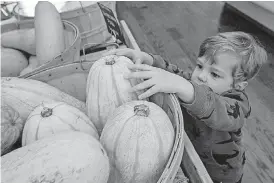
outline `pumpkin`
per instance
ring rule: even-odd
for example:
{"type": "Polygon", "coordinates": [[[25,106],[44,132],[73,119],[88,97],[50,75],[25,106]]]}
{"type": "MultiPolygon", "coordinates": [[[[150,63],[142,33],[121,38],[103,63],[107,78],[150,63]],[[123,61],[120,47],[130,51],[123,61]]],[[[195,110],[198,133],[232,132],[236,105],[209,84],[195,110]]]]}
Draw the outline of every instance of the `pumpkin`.
{"type": "Polygon", "coordinates": [[[90,118],[94,123],[100,135],[108,117],[112,114],[114,110],[122,104],[129,101],[137,100],[137,93],[127,91],[133,86],[137,84],[137,80],[129,80],[124,78],[124,74],[132,72],[128,69],[127,64],[132,64],[132,62],[129,58],[122,56],[110,55],[102,57],[94,63],[90,69],[87,79],[86,95],[87,97],[86,101],[87,113],[90,118]]]}
{"type": "Polygon", "coordinates": [[[35,107],[43,103],[50,102],[58,101],[60,102],[64,102],[79,109],[80,110],[85,113],[86,112],[85,103],[80,101],[73,97],[69,95],[50,85],[40,81],[32,79],[26,79],[14,77],[1,77],[1,100],[2,100],[19,112],[20,116],[24,122],[28,118],[29,114],[33,111],[35,107]]]}
{"type": "Polygon", "coordinates": [[[42,65],[52,60],[57,56],[61,54],[65,49],[65,40],[63,24],[59,13],[55,6],[50,2],[46,1],[38,1],[38,2],[35,7],[35,11],[34,24],[35,28],[36,48],[36,52],[37,60],[39,61],[39,65],[42,65]]]}
{"type": "Polygon", "coordinates": [[[11,150],[13,146],[19,139],[22,133],[23,129],[23,121],[20,117],[18,112],[13,109],[13,108],[6,104],[2,101],[1,104],[1,155],[5,154],[11,151],[11,150]]]}
{"type": "Polygon", "coordinates": [[[45,103],[35,108],[30,114],[28,118],[24,127],[22,139],[22,146],[28,145],[40,139],[45,138],[58,133],[66,131],[78,131],[86,133],[94,137],[99,141],[99,137],[95,126],[85,114],[78,109],[63,102],[55,102],[51,103],[45,103]]]}
{"type": "Polygon", "coordinates": [[[78,183],[87,183],[91,182],[98,183],[106,183],[109,175],[109,160],[107,154],[99,141],[90,135],[80,132],[64,132],[39,140],[31,144],[15,150],[1,157],[1,183],[8,183],[47,182],[78,183]]]}
{"type": "Polygon", "coordinates": [[[160,107],[153,103],[145,101],[132,101],[122,105],[116,109],[112,116],[108,120],[101,134],[100,141],[107,152],[110,160],[111,169],[108,183],[134,182],[135,183],[156,183],[160,177],[170,156],[173,146],[175,133],[172,124],[167,115],[160,107]]]}

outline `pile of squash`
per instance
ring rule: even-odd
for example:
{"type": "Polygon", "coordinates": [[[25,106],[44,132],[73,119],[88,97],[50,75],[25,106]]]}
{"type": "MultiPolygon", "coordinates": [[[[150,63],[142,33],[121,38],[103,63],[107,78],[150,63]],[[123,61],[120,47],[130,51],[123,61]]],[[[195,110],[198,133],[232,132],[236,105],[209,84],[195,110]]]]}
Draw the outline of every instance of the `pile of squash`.
{"type": "Polygon", "coordinates": [[[133,63],[128,57],[111,55],[102,57],[93,64],[89,71],[86,88],[86,102],[81,101],[51,85],[37,80],[14,77],[1,77],[1,169],[2,183],[52,182],[75,183],[86,183],[90,182],[103,183],[156,183],[164,170],[172,151],[175,135],[174,128],[168,116],[162,108],[149,100],[138,100],[138,94],[128,90],[139,82],[134,79],[125,79],[123,75],[133,72],[126,66],[133,63]]]}
{"type": "Polygon", "coordinates": [[[67,44],[66,40],[73,39],[73,35],[68,31],[64,29],[63,23],[60,16],[56,8],[52,3],[45,1],[39,1],[35,7],[34,28],[30,28],[20,29],[5,32],[1,34],[1,77],[15,77],[26,74],[34,70],[38,67],[52,60],[57,56],[61,54],[65,49],[67,44]]]}

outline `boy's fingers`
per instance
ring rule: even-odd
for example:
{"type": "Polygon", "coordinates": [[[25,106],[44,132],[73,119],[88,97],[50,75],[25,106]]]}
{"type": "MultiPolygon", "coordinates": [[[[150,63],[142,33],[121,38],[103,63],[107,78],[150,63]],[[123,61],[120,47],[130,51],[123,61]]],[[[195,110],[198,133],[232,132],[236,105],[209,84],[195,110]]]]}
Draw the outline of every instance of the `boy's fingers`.
{"type": "Polygon", "coordinates": [[[142,64],[142,63],[141,59],[136,59],[135,64],[142,64]]]}
{"type": "Polygon", "coordinates": [[[133,72],[128,74],[125,74],[124,77],[126,79],[148,79],[152,77],[151,72],[147,71],[138,72],[137,70],[137,72],[133,72]]]}
{"type": "Polygon", "coordinates": [[[132,70],[137,70],[146,71],[150,71],[154,69],[153,67],[145,64],[128,64],[128,68],[132,70]]]}
{"type": "Polygon", "coordinates": [[[151,80],[147,80],[141,83],[136,85],[130,89],[130,92],[137,92],[137,91],[146,89],[152,87],[154,85],[152,81],[151,80]]]}
{"type": "Polygon", "coordinates": [[[126,49],[114,49],[112,50],[111,50],[103,54],[104,56],[111,55],[119,55],[128,56],[129,51],[126,49]]]}
{"type": "Polygon", "coordinates": [[[139,99],[141,100],[149,97],[153,95],[159,91],[159,90],[155,85],[149,89],[145,92],[138,96],[139,99]]]}
{"type": "Polygon", "coordinates": [[[111,50],[102,54],[102,56],[115,55],[117,51],[116,48],[115,50],[111,50]]]}

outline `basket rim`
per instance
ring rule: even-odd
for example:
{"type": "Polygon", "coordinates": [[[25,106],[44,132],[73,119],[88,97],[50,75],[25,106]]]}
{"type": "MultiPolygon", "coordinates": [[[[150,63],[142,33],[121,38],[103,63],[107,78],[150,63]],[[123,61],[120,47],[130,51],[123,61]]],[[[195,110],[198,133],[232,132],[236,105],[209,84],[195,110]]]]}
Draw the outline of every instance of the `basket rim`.
{"type": "MultiPolygon", "coordinates": [[[[67,20],[62,20],[63,24],[70,26],[70,28],[72,28],[74,32],[75,36],[74,35],[74,40],[72,44],[70,46],[74,45],[77,40],[77,37],[81,38],[80,37],[80,32],[77,26],[71,22],[67,20]]],[[[13,24],[15,24],[17,27],[17,29],[12,29],[15,30],[20,30],[19,25],[26,24],[30,24],[28,23],[32,24],[33,23],[34,25],[34,19],[31,19],[27,20],[17,20],[13,22],[7,24],[1,25],[1,29],[2,31],[3,27],[9,26],[13,24]]],[[[66,52],[68,48],[67,48],[63,51],[66,52]]],[[[54,59],[59,56],[59,55],[54,58],[54,59]]],[[[11,31],[13,30],[8,30],[11,31]]]]}
{"type": "MultiPolygon", "coordinates": [[[[72,43],[67,47],[66,47],[62,53],[57,55],[51,60],[50,60],[36,68],[35,70],[39,71],[42,68],[47,67],[47,65],[57,59],[62,58],[63,55],[69,53],[74,46],[78,44],[76,43],[79,42],[79,52],[81,48],[80,47],[81,41],[80,32],[77,26],[71,22],[67,20],[62,20],[63,25],[69,26],[73,31],[74,33],[74,39],[72,43]]],[[[17,28],[13,29],[11,29],[8,31],[7,32],[15,30],[20,30],[20,27],[18,26],[25,24],[32,24],[34,25],[34,19],[29,19],[27,20],[17,20],[13,22],[7,24],[1,25],[1,30],[6,27],[10,26],[11,25],[16,25],[17,28]]],[[[34,26],[32,27],[34,28],[34,26]]]]}
{"type": "Polygon", "coordinates": [[[174,106],[176,110],[176,113],[178,117],[178,120],[175,120],[176,124],[176,127],[175,138],[171,154],[170,155],[168,162],[166,164],[165,168],[160,177],[157,183],[163,183],[169,180],[173,180],[176,175],[178,170],[180,167],[181,161],[183,156],[184,148],[184,119],[181,110],[179,102],[175,94],[171,93],[166,96],[170,97],[171,101],[174,106]],[[179,163],[179,165],[176,169],[176,167],[179,163]]]}

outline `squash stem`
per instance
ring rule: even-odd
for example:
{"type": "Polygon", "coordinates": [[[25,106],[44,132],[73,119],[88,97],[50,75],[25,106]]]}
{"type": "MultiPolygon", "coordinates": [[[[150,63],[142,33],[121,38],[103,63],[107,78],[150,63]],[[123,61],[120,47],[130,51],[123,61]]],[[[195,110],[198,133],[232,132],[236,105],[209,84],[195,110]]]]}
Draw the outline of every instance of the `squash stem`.
{"type": "Polygon", "coordinates": [[[41,116],[44,118],[48,117],[52,115],[53,111],[51,108],[46,107],[45,106],[41,112],[41,116]]]}
{"type": "Polygon", "coordinates": [[[148,106],[144,104],[139,104],[141,105],[136,105],[134,108],[134,113],[139,116],[141,116],[148,117],[150,112],[149,107],[148,106]]]}
{"type": "Polygon", "coordinates": [[[106,61],[106,65],[113,65],[115,62],[115,60],[113,59],[109,61],[106,61]]]}

